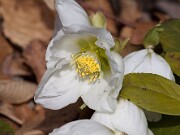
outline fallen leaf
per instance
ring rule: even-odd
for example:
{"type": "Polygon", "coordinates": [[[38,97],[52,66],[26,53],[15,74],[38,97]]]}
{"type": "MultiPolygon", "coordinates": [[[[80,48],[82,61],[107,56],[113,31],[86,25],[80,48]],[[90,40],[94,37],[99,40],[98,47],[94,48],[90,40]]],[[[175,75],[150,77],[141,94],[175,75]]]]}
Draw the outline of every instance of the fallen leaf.
{"type": "Polygon", "coordinates": [[[45,3],[51,10],[55,11],[55,9],[54,0],[44,0],[45,3]]]}
{"type": "Polygon", "coordinates": [[[168,14],[171,18],[180,18],[180,13],[179,15],[180,9],[180,5],[179,1],[165,1],[161,0],[156,2],[156,7],[161,10],[168,14]]]}
{"type": "Polygon", "coordinates": [[[55,128],[58,128],[67,123],[78,119],[86,119],[91,117],[89,117],[90,113],[92,116],[92,109],[91,111],[88,108],[84,110],[80,110],[79,108],[83,103],[83,102],[80,98],[77,102],[70,105],[62,109],[54,111],[55,110],[52,110],[46,109],[46,119],[36,128],[34,129],[39,129],[43,131],[48,134],[48,133],[53,132],[51,131],[55,128]],[[86,111],[90,111],[90,112],[88,112],[86,111]],[[86,114],[84,113],[87,112],[86,114]]]}
{"type": "Polygon", "coordinates": [[[140,9],[136,0],[121,0],[120,3],[121,10],[120,17],[121,20],[125,20],[125,21],[133,23],[137,21],[137,20],[141,18],[142,14],[141,10],[140,9]]]}
{"type": "Polygon", "coordinates": [[[2,35],[0,35],[0,80],[3,79],[7,79],[8,77],[3,73],[2,68],[2,64],[8,55],[12,54],[13,50],[9,43],[6,41],[2,35]]]}
{"type": "Polygon", "coordinates": [[[30,120],[30,118],[31,120],[34,115],[35,111],[34,110],[34,106],[31,100],[30,102],[18,105],[14,105],[14,109],[16,112],[17,117],[21,119],[22,122],[23,120],[23,123],[26,123],[30,120]]]}
{"type": "Polygon", "coordinates": [[[140,22],[135,24],[135,28],[132,32],[132,36],[130,42],[131,43],[135,45],[139,45],[143,43],[145,36],[150,29],[154,27],[157,23],[153,22],[140,22]]]}
{"type": "Polygon", "coordinates": [[[46,47],[47,47],[46,43],[43,42],[38,40],[35,40],[31,42],[25,49],[23,53],[23,57],[24,56],[26,60],[26,64],[30,66],[35,74],[37,81],[38,82],[40,82],[41,79],[44,74],[44,73],[46,70],[46,63],[45,59],[46,47]]]}
{"type": "Polygon", "coordinates": [[[28,82],[24,81],[19,81],[5,80],[1,80],[0,83],[0,99],[1,101],[5,101],[9,103],[18,104],[23,103],[33,98],[36,88],[36,85],[33,83],[28,82]]]}
{"type": "Polygon", "coordinates": [[[34,129],[34,130],[29,131],[21,135],[46,135],[43,131],[34,129]]]}
{"type": "Polygon", "coordinates": [[[18,117],[14,109],[13,105],[9,104],[10,103],[0,102],[0,114],[4,115],[5,116],[18,124],[21,125],[23,124],[23,121],[19,118],[18,117]]]}
{"type": "Polygon", "coordinates": [[[128,26],[126,26],[122,28],[120,35],[121,38],[130,38],[130,40],[133,35],[132,32],[133,34],[133,28],[128,26]]]}
{"type": "Polygon", "coordinates": [[[30,76],[32,74],[28,68],[25,64],[25,58],[24,60],[20,54],[15,52],[8,56],[6,58],[2,64],[2,67],[3,73],[11,77],[14,76],[30,76]]]}
{"type": "Polygon", "coordinates": [[[9,1],[5,0],[1,0],[2,7],[1,5],[3,20],[3,31],[6,37],[7,37],[14,43],[23,48],[24,48],[34,39],[40,39],[44,41],[49,41],[52,35],[52,33],[54,26],[54,12],[51,11],[42,0],[14,0],[9,1]]]}
{"type": "Polygon", "coordinates": [[[148,31],[156,25],[156,23],[154,22],[137,22],[139,23],[135,23],[134,28],[126,26],[124,27],[123,28],[121,32],[120,37],[125,38],[130,38],[129,44],[130,43],[134,45],[142,45],[144,40],[144,38],[148,31]]]}
{"type": "Polygon", "coordinates": [[[155,12],[154,15],[161,21],[159,22],[163,22],[171,18],[166,14],[158,12],[155,12]]]}
{"type": "Polygon", "coordinates": [[[0,35],[0,66],[6,57],[7,56],[13,52],[13,50],[9,43],[6,41],[2,35],[0,35]]]}
{"type": "Polygon", "coordinates": [[[32,118],[19,129],[16,131],[16,135],[24,135],[24,134],[29,132],[33,130],[35,128],[41,123],[42,123],[45,118],[45,112],[44,108],[40,107],[42,106],[37,105],[35,109],[35,112],[32,118]]]}

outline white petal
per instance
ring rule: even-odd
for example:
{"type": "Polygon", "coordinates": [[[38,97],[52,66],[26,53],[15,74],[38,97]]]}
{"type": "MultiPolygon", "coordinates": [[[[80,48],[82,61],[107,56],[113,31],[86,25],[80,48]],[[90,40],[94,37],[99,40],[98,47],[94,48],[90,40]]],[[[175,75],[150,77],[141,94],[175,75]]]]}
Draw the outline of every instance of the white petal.
{"type": "Polygon", "coordinates": [[[149,129],[148,130],[148,134],[146,135],[154,135],[152,131],[149,129]]]}
{"type": "Polygon", "coordinates": [[[46,108],[52,109],[55,110],[60,109],[72,103],[76,102],[79,97],[80,97],[79,82],[76,76],[76,72],[72,70],[69,69],[69,65],[67,68],[57,69],[51,69],[47,70],[39,86],[35,95],[35,102],[42,105],[46,108]]]}
{"type": "Polygon", "coordinates": [[[57,129],[54,129],[52,133],[48,134],[51,135],[114,135],[112,131],[106,127],[94,121],[88,120],[80,120],[72,122],[71,122],[57,129]]]}
{"type": "Polygon", "coordinates": [[[173,74],[169,65],[160,55],[153,53],[151,55],[152,59],[151,57],[152,69],[154,74],[157,74],[166,78],[170,80],[175,81],[173,74]]]}
{"type": "Polygon", "coordinates": [[[95,112],[92,117],[91,119],[92,119],[112,129],[113,130],[117,130],[125,133],[129,135],[148,135],[149,130],[148,132],[147,122],[144,114],[142,110],[132,103],[124,99],[120,99],[115,112],[113,113],[101,113],[95,112]]]}
{"type": "Polygon", "coordinates": [[[151,53],[147,50],[149,49],[145,49],[131,53],[124,58],[125,70],[125,74],[132,73],[151,73],[159,75],[171,80],[174,80],[174,77],[169,65],[168,64],[160,55],[154,53],[152,49],[151,52],[151,53]]]}
{"type": "Polygon", "coordinates": [[[74,33],[71,34],[71,32],[69,33],[63,33],[63,30],[60,30],[58,33],[50,42],[47,49],[46,54],[47,67],[49,68],[53,68],[59,61],[60,59],[64,59],[68,57],[71,57],[72,54],[77,53],[81,51],[82,51],[82,49],[77,43],[78,39],[79,40],[85,39],[84,40],[88,39],[94,35],[86,33],[82,34],[74,33]]]}
{"type": "Polygon", "coordinates": [[[88,107],[94,110],[102,112],[112,112],[115,108],[117,103],[117,99],[116,99],[111,91],[112,90],[113,90],[109,85],[107,81],[103,79],[99,79],[101,80],[95,82],[95,83],[90,86],[86,93],[85,93],[81,96],[83,100],[88,107]]]}
{"type": "MultiPolygon", "coordinates": [[[[55,34],[55,37],[50,41],[46,50],[46,53],[45,58],[47,62],[46,66],[48,67],[46,68],[50,68],[55,67],[53,66],[55,65],[50,63],[52,58],[52,53],[50,49],[53,45],[55,41],[56,41],[63,37],[64,33],[61,29],[60,32],[59,30],[56,36],[55,34]]],[[[53,62],[56,63],[57,63],[57,61],[53,62]]]]}
{"type": "Polygon", "coordinates": [[[72,35],[74,34],[66,35],[61,34],[63,33],[58,33],[58,35],[52,40],[50,42],[47,49],[46,54],[46,60],[48,61],[47,66],[49,68],[53,68],[51,67],[55,66],[55,63],[58,63],[58,60],[68,58],[66,57],[71,57],[72,54],[75,53],[79,52],[81,49],[77,44],[77,40],[81,37],[84,37],[81,35],[76,34],[72,35]],[[53,59],[55,61],[57,62],[54,62],[54,64],[52,64],[53,59]]]}
{"type": "Polygon", "coordinates": [[[65,27],[69,26],[73,24],[88,25],[90,25],[89,17],[88,16],[82,7],[74,0],[56,0],[55,3],[56,9],[59,15],[60,20],[61,20],[63,27],[65,27]]]}
{"type": "Polygon", "coordinates": [[[117,97],[122,87],[122,84],[124,76],[124,64],[122,58],[118,53],[114,52],[109,52],[107,51],[106,53],[109,59],[109,63],[111,68],[112,76],[111,81],[110,79],[110,83],[111,87],[114,87],[114,97],[118,98],[117,97]]]}
{"type": "Polygon", "coordinates": [[[72,25],[68,27],[64,27],[63,30],[66,34],[73,34],[73,33],[85,35],[83,34],[91,34],[97,37],[99,39],[96,41],[96,45],[100,47],[101,48],[105,49],[106,48],[110,49],[110,48],[114,47],[114,43],[115,44],[112,36],[110,32],[103,28],[94,27],[92,26],[80,25],[72,24],[72,25]]]}
{"type": "Polygon", "coordinates": [[[109,50],[110,50],[110,48],[114,46],[114,42],[112,37],[110,33],[104,29],[102,28],[98,28],[89,26],[81,25],[76,25],[74,24],[68,27],[63,27],[57,34],[50,42],[47,49],[46,54],[46,61],[48,61],[47,66],[49,69],[53,65],[48,63],[51,62],[52,57],[55,55],[62,58],[63,56],[63,58],[67,57],[74,52],[76,52],[82,48],[80,48],[78,47],[75,42],[79,39],[82,38],[84,38],[88,36],[90,37],[93,36],[97,37],[98,39],[96,42],[96,43],[101,45],[97,45],[104,49],[109,50]],[[106,44],[101,44],[102,42],[106,42],[106,44]]]}
{"type": "Polygon", "coordinates": [[[145,64],[143,64],[144,63],[147,54],[148,53],[146,49],[138,51],[136,51],[129,54],[125,57],[124,57],[123,61],[124,61],[125,68],[124,73],[125,75],[131,73],[135,72],[134,73],[138,72],[138,69],[140,69],[139,73],[140,72],[144,72],[142,71],[146,70],[146,67],[148,68],[150,66],[146,66],[145,64]],[[145,67],[143,68],[141,68],[142,63],[143,65],[145,65],[145,67]]]}

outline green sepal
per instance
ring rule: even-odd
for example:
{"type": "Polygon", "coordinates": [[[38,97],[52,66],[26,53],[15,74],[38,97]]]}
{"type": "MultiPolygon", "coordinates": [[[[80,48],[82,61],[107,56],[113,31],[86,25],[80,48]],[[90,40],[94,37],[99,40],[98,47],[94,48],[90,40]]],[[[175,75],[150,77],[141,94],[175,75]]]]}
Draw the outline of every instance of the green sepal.
{"type": "Polygon", "coordinates": [[[159,33],[163,31],[163,28],[159,25],[156,26],[149,31],[146,35],[144,39],[144,40],[143,44],[145,48],[153,48],[157,45],[159,44],[160,40],[160,38],[159,33]]]}
{"type": "Polygon", "coordinates": [[[123,87],[120,93],[120,97],[122,97],[129,100],[135,104],[149,111],[156,112],[164,114],[173,115],[180,115],[180,86],[175,83],[174,82],[167,79],[158,75],[147,73],[133,73],[131,74],[127,74],[124,79],[123,83],[123,87]]]}
{"type": "Polygon", "coordinates": [[[128,38],[124,40],[121,40],[116,38],[114,39],[115,45],[113,49],[112,47],[112,50],[118,52],[118,53],[122,51],[125,47],[130,39],[131,38],[128,38]]]}
{"type": "Polygon", "coordinates": [[[92,26],[103,28],[106,28],[107,23],[106,25],[106,19],[102,12],[97,12],[97,13],[91,16],[90,15],[90,19],[92,26]]]}

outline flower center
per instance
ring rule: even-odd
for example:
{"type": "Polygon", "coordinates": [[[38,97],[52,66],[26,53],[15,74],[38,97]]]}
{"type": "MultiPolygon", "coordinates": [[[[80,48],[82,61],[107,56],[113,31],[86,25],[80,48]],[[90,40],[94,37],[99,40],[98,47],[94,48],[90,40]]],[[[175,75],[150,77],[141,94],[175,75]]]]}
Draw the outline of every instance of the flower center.
{"type": "Polygon", "coordinates": [[[81,78],[84,78],[89,77],[89,82],[94,82],[98,79],[100,75],[101,69],[100,65],[96,57],[88,54],[84,54],[82,53],[80,54],[76,54],[72,56],[74,58],[74,62],[76,67],[76,70],[78,74],[81,78]]]}

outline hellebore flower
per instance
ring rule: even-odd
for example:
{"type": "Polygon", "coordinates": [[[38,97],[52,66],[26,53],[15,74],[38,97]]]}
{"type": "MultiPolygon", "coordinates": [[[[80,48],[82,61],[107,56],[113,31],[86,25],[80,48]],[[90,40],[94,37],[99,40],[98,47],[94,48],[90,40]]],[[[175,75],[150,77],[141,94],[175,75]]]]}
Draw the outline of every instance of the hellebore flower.
{"type": "MultiPolygon", "coordinates": [[[[144,49],[142,50],[133,52],[129,54],[123,59],[125,66],[124,73],[125,75],[131,73],[150,73],[159,75],[164,77],[170,80],[174,81],[174,77],[170,67],[166,61],[159,55],[155,53],[152,49],[144,49]]],[[[149,112],[145,110],[144,111],[146,116],[149,121],[153,121],[155,122],[160,120],[162,116],[161,114],[153,112],[149,112]]]]}
{"type": "Polygon", "coordinates": [[[147,121],[143,111],[135,105],[127,100],[122,98],[121,97],[117,105],[115,112],[111,113],[107,113],[95,112],[91,118],[91,119],[100,123],[104,125],[114,131],[118,132],[122,132],[129,135],[153,135],[153,133],[148,128],[147,121]]]}
{"type": "Polygon", "coordinates": [[[116,107],[117,101],[117,97],[122,86],[123,74],[124,67],[121,56],[111,50],[114,46],[114,41],[110,33],[104,28],[95,27],[91,25],[88,17],[84,10],[73,0],[56,0],[55,3],[58,14],[60,19],[59,21],[63,27],[59,29],[56,35],[51,41],[48,46],[46,54],[47,66],[47,70],[39,86],[35,95],[35,102],[40,104],[47,108],[55,110],[60,109],[72,103],[76,102],[79,97],[81,97],[87,106],[92,109],[99,111],[112,112],[116,107]]]}
{"type": "Polygon", "coordinates": [[[68,123],[65,125],[57,129],[54,129],[52,133],[48,134],[51,135],[124,135],[120,133],[122,132],[119,132],[119,134],[115,134],[113,131],[106,127],[94,121],[90,120],[80,120],[76,121],[68,123]]]}

